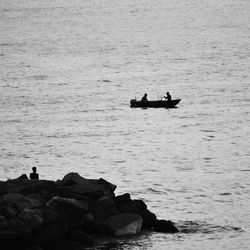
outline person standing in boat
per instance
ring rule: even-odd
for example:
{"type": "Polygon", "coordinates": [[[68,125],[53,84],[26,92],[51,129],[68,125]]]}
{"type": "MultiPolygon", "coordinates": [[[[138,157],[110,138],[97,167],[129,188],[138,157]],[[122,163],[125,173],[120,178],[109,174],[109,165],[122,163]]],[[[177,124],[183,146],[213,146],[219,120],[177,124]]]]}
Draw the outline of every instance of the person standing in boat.
{"type": "Polygon", "coordinates": [[[168,95],[163,97],[169,101],[173,100],[172,99],[171,94],[170,96],[169,92],[166,93],[166,95],[168,95]]]}
{"type": "Polygon", "coordinates": [[[144,102],[148,101],[147,97],[147,93],[145,93],[141,100],[143,102],[144,102]]]}

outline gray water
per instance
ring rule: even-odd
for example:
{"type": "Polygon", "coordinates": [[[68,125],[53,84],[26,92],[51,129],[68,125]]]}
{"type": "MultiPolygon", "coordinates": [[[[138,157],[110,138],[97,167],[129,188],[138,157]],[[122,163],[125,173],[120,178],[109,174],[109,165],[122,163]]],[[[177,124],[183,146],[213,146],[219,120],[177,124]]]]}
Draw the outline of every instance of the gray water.
{"type": "Polygon", "coordinates": [[[56,1],[42,0],[1,0],[0,5],[0,172],[1,180],[16,177],[24,173],[29,174],[33,166],[37,166],[40,178],[57,180],[72,170],[87,178],[104,178],[117,185],[116,194],[130,192],[133,199],[142,199],[148,204],[148,208],[160,218],[174,220],[183,231],[179,234],[173,235],[150,233],[129,239],[122,239],[108,249],[250,249],[250,184],[249,180],[250,132],[249,128],[250,80],[250,2],[246,0],[190,0],[129,0],[125,1],[105,0],[60,0],[56,1]],[[140,99],[146,91],[149,99],[161,98],[168,90],[173,97],[182,99],[177,109],[130,109],[129,104],[130,98],[140,99]]]}

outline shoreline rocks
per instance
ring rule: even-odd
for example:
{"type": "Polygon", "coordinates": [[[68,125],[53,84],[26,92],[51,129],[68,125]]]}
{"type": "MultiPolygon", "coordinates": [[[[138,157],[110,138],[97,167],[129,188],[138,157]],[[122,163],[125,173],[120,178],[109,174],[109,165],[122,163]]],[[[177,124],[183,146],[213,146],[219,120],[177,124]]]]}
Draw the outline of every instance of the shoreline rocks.
{"type": "Polygon", "coordinates": [[[155,214],[148,210],[146,204],[141,200],[132,200],[128,193],[119,196],[115,196],[115,185],[103,179],[86,179],[75,173],[68,173],[63,179],[58,181],[38,180],[31,180],[23,177],[6,181],[7,182],[0,181],[0,237],[1,249],[11,250],[30,249],[41,249],[45,250],[56,249],[61,249],[74,250],[80,247],[92,247],[96,245],[99,238],[104,236],[115,237],[134,235],[143,232],[143,230],[151,230],[156,232],[173,233],[179,232],[173,222],[165,220],[158,220],[155,214]]]}

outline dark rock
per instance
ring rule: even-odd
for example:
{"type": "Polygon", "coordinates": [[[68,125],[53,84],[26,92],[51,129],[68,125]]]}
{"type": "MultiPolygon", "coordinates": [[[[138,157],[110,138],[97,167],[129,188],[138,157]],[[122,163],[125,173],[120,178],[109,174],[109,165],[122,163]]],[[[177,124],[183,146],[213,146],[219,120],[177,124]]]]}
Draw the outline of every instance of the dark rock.
{"type": "Polygon", "coordinates": [[[70,173],[65,176],[64,177],[62,181],[62,186],[64,186],[64,191],[66,187],[67,187],[70,192],[76,194],[86,196],[94,199],[106,195],[114,194],[113,193],[116,188],[116,186],[105,180],[101,178],[99,180],[93,179],[86,179],[82,177],[77,173],[70,173]]]}
{"type": "Polygon", "coordinates": [[[82,200],[88,202],[89,202],[89,199],[84,195],[73,193],[70,189],[62,187],[58,187],[60,188],[57,188],[55,192],[55,196],[59,196],[60,197],[73,199],[78,200],[82,200]]]}
{"type": "Polygon", "coordinates": [[[91,212],[95,220],[103,221],[113,215],[118,214],[119,214],[119,212],[114,201],[114,197],[112,196],[104,196],[91,204],[91,212]]]}
{"type": "Polygon", "coordinates": [[[17,205],[7,201],[0,201],[0,214],[6,217],[7,218],[12,218],[16,217],[19,212],[19,209],[17,205]]]}
{"type": "Polygon", "coordinates": [[[105,221],[105,225],[107,225],[110,230],[110,231],[106,233],[110,233],[111,231],[111,234],[116,236],[129,235],[133,235],[139,233],[141,230],[143,220],[139,214],[124,213],[122,214],[112,216],[105,221]]]}
{"type": "Polygon", "coordinates": [[[110,229],[107,225],[100,221],[96,221],[91,213],[87,213],[82,219],[81,225],[83,230],[88,233],[92,235],[102,234],[105,233],[105,235],[108,231],[111,235],[111,231],[110,229]]]}
{"type": "Polygon", "coordinates": [[[23,209],[21,213],[18,215],[18,219],[22,220],[27,225],[29,229],[33,230],[37,230],[41,228],[43,225],[44,221],[42,215],[42,211],[38,209],[23,209]]]}
{"type": "Polygon", "coordinates": [[[139,214],[142,216],[143,220],[143,229],[152,229],[154,226],[157,219],[156,215],[150,211],[146,209],[146,210],[143,211],[139,214]]]}
{"type": "Polygon", "coordinates": [[[92,200],[95,200],[103,196],[111,194],[110,189],[108,186],[100,184],[90,182],[90,184],[76,184],[68,186],[58,187],[57,190],[64,191],[71,193],[75,194],[73,195],[78,195],[85,196],[88,198],[92,200]]]}
{"type": "Polygon", "coordinates": [[[6,217],[2,215],[0,215],[0,230],[2,230],[6,229],[8,225],[6,217]]]}
{"type": "Polygon", "coordinates": [[[132,201],[129,193],[124,193],[126,194],[116,196],[115,198],[115,202],[117,203],[118,208],[123,205],[125,205],[131,203],[132,201]]]}
{"type": "Polygon", "coordinates": [[[26,179],[27,181],[28,177],[26,174],[23,174],[19,177],[15,179],[26,179]]]}
{"type": "Polygon", "coordinates": [[[95,240],[90,235],[86,234],[83,230],[79,229],[74,229],[70,231],[69,236],[70,239],[76,242],[81,243],[81,245],[85,246],[86,247],[93,247],[95,244],[95,240]]]}
{"type": "Polygon", "coordinates": [[[120,211],[126,213],[133,213],[138,214],[142,217],[143,221],[142,229],[150,229],[154,226],[156,218],[156,215],[148,210],[147,207],[147,205],[141,200],[131,200],[129,194],[125,194],[118,197],[116,197],[116,202],[118,206],[120,211]]]}
{"type": "Polygon", "coordinates": [[[50,242],[45,248],[45,250],[82,250],[83,248],[80,244],[67,239],[58,239],[50,242]]]}
{"type": "Polygon", "coordinates": [[[97,183],[100,184],[107,186],[110,188],[111,193],[113,193],[117,187],[117,186],[109,182],[102,178],[98,179],[97,183]]]}
{"type": "Polygon", "coordinates": [[[36,194],[45,199],[49,199],[54,196],[55,191],[56,187],[56,183],[54,181],[44,180],[29,180],[29,181],[28,185],[21,190],[21,193],[25,195],[34,194],[36,194]]]}
{"type": "Polygon", "coordinates": [[[2,181],[0,181],[0,196],[1,198],[4,194],[8,193],[6,191],[5,185],[6,187],[6,182],[2,181]]]}
{"type": "Polygon", "coordinates": [[[82,177],[77,173],[71,172],[64,176],[61,182],[61,185],[65,186],[77,184],[81,184],[85,185],[87,181],[88,180],[82,177]]]}
{"type": "Polygon", "coordinates": [[[44,223],[45,225],[54,224],[61,222],[61,220],[57,212],[52,209],[48,208],[44,208],[42,211],[42,216],[44,220],[44,223]]]}
{"type": "Polygon", "coordinates": [[[18,232],[8,231],[4,230],[6,231],[0,231],[0,244],[1,250],[21,250],[26,248],[29,244],[29,242],[28,242],[24,239],[22,237],[18,232]]]}
{"type": "Polygon", "coordinates": [[[138,208],[139,211],[142,211],[147,209],[147,206],[143,200],[134,200],[133,202],[133,206],[137,208],[138,208]]]}
{"type": "Polygon", "coordinates": [[[52,242],[59,239],[62,239],[66,229],[65,228],[62,223],[58,223],[56,224],[51,224],[39,232],[35,234],[34,239],[34,243],[40,246],[44,247],[48,246],[52,242]]]}
{"type": "Polygon", "coordinates": [[[6,231],[0,231],[0,240],[1,244],[3,242],[9,242],[18,240],[19,236],[19,233],[14,231],[8,231],[4,230],[6,231]]]}
{"type": "Polygon", "coordinates": [[[8,220],[8,230],[10,231],[14,231],[19,233],[19,237],[23,240],[21,241],[27,244],[31,242],[32,238],[32,230],[30,229],[29,228],[26,223],[21,220],[16,218],[11,218],[13,219],[8,220]]]}
{"type": "Polygon", "coordinates": [[[47,200],[47,199],[44,198],[38,194],[34,193],[32,194],[30,194],[26,196],[27,198],[38,201],[39,202],[41,207],[42,207],[46,204],[47,200]]]}
{"type": "Polygon", "coordinates": [[[9,203],[15,204],[19,209],[19,210],[25,208],[38,208],[42,206],[42,205],[38,200],[32,199],[20,194],[16,193],[12,193],[4,195],[3,200],[9,203]]]}
{"type": "Polygon", "coordinates": [[[175,226],[173,222],[169,220],[168,221],[164,220],[157,220],[155,221],[154,230],[157,232],[171,233],[175,233],[179,232],[178,228],[176,227],[175,226]]]}
{"type": "Polygon", "coordinates": [[[88,210],[88,203],[83,201],[79,201],[72,199],[65,198],[59,197],[54,197],[45,205],[49,208],[50,208],[58,213],[64,223],[70,226],[80,226],[82,217],[88,210]]]}
{"type": "Polygon", "coordinates": [[[10,180],[9,180],[3,185],[4,193],[19,193],[25,195],[34,194],[34,193],[38,194],[42,197],[47,199],[51,198],[54,194],[54,191],[56,187],[56,183],[54,181],[44,180],[14,179],[10,180]]]}
{"type": "Polygon", "coordinates": [[[42,250],[44,249],[39,246],[35,245],[32,245],[25,249],[26,250],[42,250]]]}
{"type": "Polygon", "coordinates": [[[13,219],[9,219],[8,222],[8,229],[12,231],[18,232],[25,231],[23,232],[29,231],[29,229],[26,223],[20,219],[16,218],[11,218],[13,219]]]}

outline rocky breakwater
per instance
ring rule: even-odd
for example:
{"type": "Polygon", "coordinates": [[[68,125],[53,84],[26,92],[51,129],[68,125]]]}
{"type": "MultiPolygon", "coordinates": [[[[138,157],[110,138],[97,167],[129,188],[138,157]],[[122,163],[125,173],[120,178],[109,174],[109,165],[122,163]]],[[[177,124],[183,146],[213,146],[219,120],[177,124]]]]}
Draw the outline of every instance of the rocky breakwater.
{"type": "Polygon", "coordinates": [[[125,235],[132,235],[140,233],[144,230],[153,230],[158,232],[173,233],[179,232],[171,221],[162,220],[158,220],[155,214],[149,211],[146,204],[141,200],[132,200],[128,193],[116,197],[114,192],[117,187],[104,179],[86,179],[75,173],[69,173],[61,180],[56,181],[42,180],[29,180],[25,174],[19,178],[0,182],[0,249],[25,249],[29,250],[72,249],[82,249],[82,247],[93,247],[97,244],[98,239],[106,235],[113,237],[119,237],[125,235]]]}

